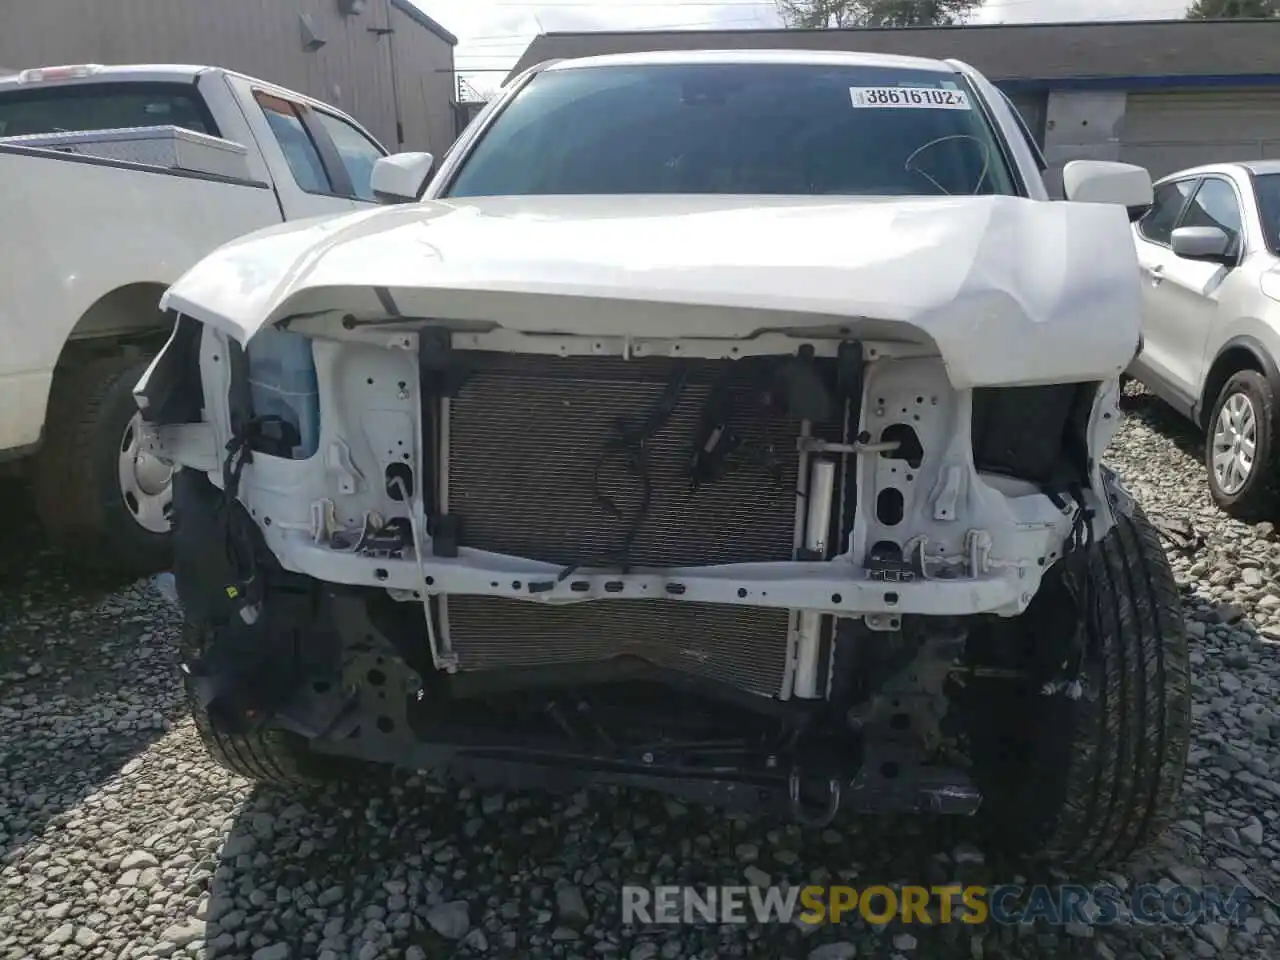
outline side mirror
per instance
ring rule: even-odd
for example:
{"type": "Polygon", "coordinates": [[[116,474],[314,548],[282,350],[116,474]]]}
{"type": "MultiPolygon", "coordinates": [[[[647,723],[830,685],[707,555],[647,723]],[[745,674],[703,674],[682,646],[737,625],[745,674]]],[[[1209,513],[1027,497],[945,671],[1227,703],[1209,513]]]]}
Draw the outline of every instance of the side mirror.
{"type": "Polygon", "coordinates": [[[1221,227],[1207,226],[1190,226],[1176,228],[1171,234],[1171,246],[1174,253],[1182,258],[1228,264],[1234,264],[1234,258],[1231,254],[1232,239],[1221,227]]]}
{"type": "Polygon", "coordinates": [[[1076,160],[1066,164],[1063,169],[1064,195],[1068,201],[1115,204],[1129,208],[1131,220],[1140,218],[1153,203],[1153,190],[1151,177],[1146,169],[1135,165],[1117,162],[1092,160],[1076,160]]]}
{"type": "Polygon", "coordinates": [[[423,152],[406,152],[380,158],[373,165],[370,184],[375,197],[382,203],[394,203],[417,202],[422,196],[434,167],[434,158],[432,154],[423,152]]]}

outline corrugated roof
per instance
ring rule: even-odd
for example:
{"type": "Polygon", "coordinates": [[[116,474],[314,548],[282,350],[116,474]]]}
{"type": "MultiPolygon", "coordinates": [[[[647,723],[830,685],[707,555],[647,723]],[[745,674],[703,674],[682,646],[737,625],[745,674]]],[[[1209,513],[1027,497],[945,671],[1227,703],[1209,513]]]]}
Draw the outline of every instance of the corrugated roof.
{"type": "Polygon", "coordinates": [[[970,63],[993,80],[1045,80],[1118,77],[1214,76],[1280,74],[1280,20],[1160,21],[1013,24],[882,29],[804,30],[669,31],[593,33],[548,33],[535,38],[509,76],[546,60],[612,53],[715,48],[848,50],[958,59],[970,63]]]}
{"type": "Polygon", "coordinates": [[[458,42],[458,38],[439,23],[423,11],[411,0],[391,0],[392,5],[418,23],[434,33],[449,44],[456,46],[458,42]]]}

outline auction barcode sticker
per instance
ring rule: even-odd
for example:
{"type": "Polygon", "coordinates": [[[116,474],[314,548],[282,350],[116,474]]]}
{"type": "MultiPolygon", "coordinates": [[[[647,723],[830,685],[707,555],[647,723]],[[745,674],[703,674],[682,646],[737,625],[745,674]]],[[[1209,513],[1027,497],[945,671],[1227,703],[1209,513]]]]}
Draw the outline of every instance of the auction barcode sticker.
{"type": "Polygon", "coordinates": [[[930,87],[850,87],[852,105],[856,108],[910,108],[971,110],[970,101],[965,91],[930,87]]]}

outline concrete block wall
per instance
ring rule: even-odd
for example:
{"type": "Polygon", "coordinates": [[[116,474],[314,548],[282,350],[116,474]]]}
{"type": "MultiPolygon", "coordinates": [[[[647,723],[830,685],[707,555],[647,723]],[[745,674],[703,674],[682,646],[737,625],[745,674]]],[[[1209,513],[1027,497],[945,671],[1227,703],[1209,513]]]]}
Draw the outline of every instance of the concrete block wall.
{"type": "Polygon", "coordinates": [[[1127,93],[1123,91],[1087,91],[1053,90],[1048,95],[1044,139],[1044,153],[1050,169],[1045,173],[1045,184],[1052,197],[1062,198],[1062,168],[1066,163],[1076,159],[1120,160],[1121,132],[1126,110],[1127,93]]]}

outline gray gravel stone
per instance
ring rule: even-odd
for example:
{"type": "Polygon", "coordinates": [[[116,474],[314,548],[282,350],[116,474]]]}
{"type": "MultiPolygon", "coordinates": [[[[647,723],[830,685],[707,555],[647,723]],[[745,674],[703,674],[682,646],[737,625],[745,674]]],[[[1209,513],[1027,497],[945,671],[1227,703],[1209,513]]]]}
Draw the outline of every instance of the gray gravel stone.
{"type": "Polygon", "coordinates": [[[74,942],[83,949],[91,949],[99,943],[101,937],[96,931],[87,926],[77,927],[74,938],[74,942]]]}
{"type": "Polygon", "coordinates": [[[45,913],[46,919],[53,920],[62,920],[68,915],[72,908],[72,903],[63,901],[48,908],[45,913]]]}
{"type": "Polygon", "coordinates": [[[68,943],[73,939],[75,932],[75,928],[73,924],[67,923],[58,927],[45,937],[44,942],[47,944],[58,946],[68,943]]]}
{"type": "Polygon", "coordinates": [[[1217,922],[1208,922],[1200,925],[1197,929],[1200,934],[1220,952],[1227,948],[1229,941],[1229,933],[1225,926],[1217,922]]]}
{"type": "Polygon", "coordinates": [[[463,900],[440,904],[428,911],[426,918],[429,925],[441,936],[450,940],[461,940],[470,929],[469,905],[463,900]]]}
{"type": "Polygon", "coordinates": [[[581,891],[575,886],[567,885],[558,889],[556,893],[557,905],[557,915],[562,922],[571,926],[585,926],[591,918],[581,891]]]}
{"type": "Polygon", "coordinates": [[[206,923],[201,920],[192,918],[170,926],[161,934],[162,939],[171,942],[180,947],[197,940],[204,939],[206,931],[206,923]]]}
{"type": "Polygon", "coordinates": [[[159,866],[159,862],[152,852],[144,850],[136,850],[126,855],[120,863],[121,871],[139,870],[146,868],[159,866]]]}
{"type": "Polygon", "coordinates": [[[857,955],[857,946],[850,941],[839,941],[818,946],[808,954],[808,960],[853,960],[857,955]]]}

